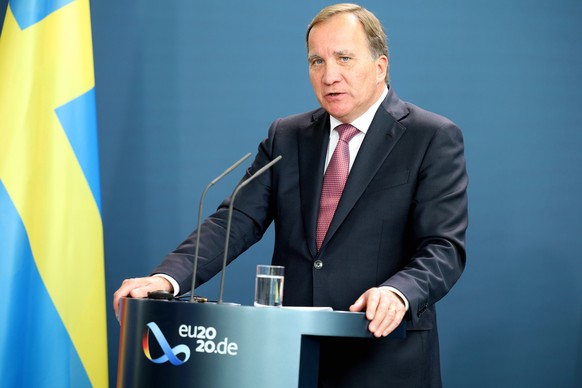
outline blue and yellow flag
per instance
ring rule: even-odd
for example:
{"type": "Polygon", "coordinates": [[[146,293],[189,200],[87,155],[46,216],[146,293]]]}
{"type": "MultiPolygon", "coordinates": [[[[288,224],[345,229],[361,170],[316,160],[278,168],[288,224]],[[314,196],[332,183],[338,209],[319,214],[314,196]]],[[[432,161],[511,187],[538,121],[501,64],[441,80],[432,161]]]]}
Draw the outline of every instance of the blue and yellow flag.
{"type": "Polygon", "coordinates": [[[10,0],[0,39],[0,387],[104,387],[108,386],[103,238],[101,214],[93,64],[89,0],[10,0]]]}

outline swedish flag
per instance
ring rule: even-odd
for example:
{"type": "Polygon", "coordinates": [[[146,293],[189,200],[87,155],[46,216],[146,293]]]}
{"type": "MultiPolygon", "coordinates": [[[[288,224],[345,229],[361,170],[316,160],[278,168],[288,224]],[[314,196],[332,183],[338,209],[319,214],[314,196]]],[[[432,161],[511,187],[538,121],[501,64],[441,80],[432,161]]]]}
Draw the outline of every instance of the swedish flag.
{"type": "Polygon", "coordinates": [[[104,268],[93,63],[89,0],[10,0],[0,38],[0,291],[0,387],[106,387],[108,383],[106,333],[104,268]]]}

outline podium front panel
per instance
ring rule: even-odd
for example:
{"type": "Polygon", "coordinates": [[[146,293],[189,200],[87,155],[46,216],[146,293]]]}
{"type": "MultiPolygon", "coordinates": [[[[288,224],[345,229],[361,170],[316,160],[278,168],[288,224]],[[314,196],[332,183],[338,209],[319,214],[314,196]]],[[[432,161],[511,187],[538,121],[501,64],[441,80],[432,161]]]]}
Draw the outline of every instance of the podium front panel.
{"type": "MultiPolygon", "coordinates": [[[[352,337],[372,337],[367,328],[368,323],[363,313],[356,313],[277,308],[266,308],[225,304],[199,303],[123,298],[120,317],[121,325],[117,388],[136,387],[205,387],[218,388],[263,387],[296,388],[301,383],[301,387],[316,387],[319,343],[317,338],[323,336],[352,337]]],[[[404,336],[404,328],[392,336],[404,336]]]]}

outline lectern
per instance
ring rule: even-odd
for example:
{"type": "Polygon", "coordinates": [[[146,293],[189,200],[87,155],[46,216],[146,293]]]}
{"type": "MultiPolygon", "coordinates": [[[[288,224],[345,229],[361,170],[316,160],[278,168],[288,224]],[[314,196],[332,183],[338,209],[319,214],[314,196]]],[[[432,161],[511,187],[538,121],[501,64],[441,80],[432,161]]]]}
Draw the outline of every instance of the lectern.
{"type": "MultiPolygon", "coordinates": [[[[319,337],[372,337],[367,328],[368,323],[363,313],[265,307],[257,307],[222,304],[123,298],[120,315],[121,326],[117,388],[140,387],[264,388],[315,388],[317,384],[319,345],[319,337]]],[[[405,329],[402,324],[391,336],[404,337],[405,329]]]]}

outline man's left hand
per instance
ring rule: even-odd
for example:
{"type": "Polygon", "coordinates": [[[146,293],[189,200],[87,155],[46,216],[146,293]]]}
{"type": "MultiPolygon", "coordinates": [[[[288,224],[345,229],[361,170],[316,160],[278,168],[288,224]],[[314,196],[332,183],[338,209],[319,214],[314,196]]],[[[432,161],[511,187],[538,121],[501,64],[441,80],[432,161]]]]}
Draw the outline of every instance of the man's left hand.
{"type": "Polygon", "coordinates": [[[376,337],[388,336],[395,328],[399,326],[406,312],[406,308],[404,303],[400,297],[385,287],[377,287],[368,290],[358,298],[354,304],[350,306],[349,310],[353,312],[365,311],[366,317],[370,322],[368,328],[376,337]]]}

